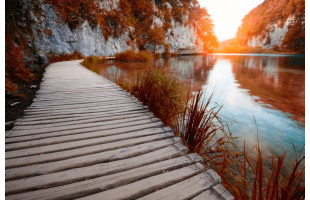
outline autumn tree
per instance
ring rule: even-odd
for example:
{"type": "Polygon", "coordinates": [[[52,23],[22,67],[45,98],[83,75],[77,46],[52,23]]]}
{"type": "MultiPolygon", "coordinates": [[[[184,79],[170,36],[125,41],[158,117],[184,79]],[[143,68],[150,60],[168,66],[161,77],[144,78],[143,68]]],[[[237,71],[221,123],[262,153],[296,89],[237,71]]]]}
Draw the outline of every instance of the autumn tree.
{"type": "MultiPolygon", "coordinates": [[[[305,34],[305,0],[265,0],[264,2],[255,8],[248,14],[243,18],[242,23],[237,32],[236,37],[240,45],[247,45],[247,43],[252,37],[257,36],[261,36],[260,39],[263,40],[267,36],[268,28],[267,30],[268,25],[272,24],[276,24],[278,27],[282,28],[289,17],[292,19],[288,27],[288,32],[283,40],[281,45],[280,50],[285,51],[304,52],[305,34]]],[[[268,37],[265,43],[268,44],[268,37]]]]}

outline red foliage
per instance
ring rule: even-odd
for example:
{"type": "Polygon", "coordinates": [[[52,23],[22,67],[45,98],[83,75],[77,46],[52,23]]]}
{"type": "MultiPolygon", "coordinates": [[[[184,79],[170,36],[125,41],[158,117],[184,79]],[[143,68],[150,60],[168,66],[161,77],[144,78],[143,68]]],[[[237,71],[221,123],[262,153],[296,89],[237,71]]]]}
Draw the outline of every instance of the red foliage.
{"type": "Polygon", "coordinates": [[[51,37],[53,34],[52,30],[48,28],[48,33],[51,37]]]}
{"type": "Polygon", "coordinates": [[[154,43],[152,44],[157,45],[164,44],[165,36],[165,32],[162,27],[159,27],[155,25],[154,28],[150,28],[147,33],[148,35],[148,39],[149,37],[148,41],[154,43]]]}
{"type": "Polygon", "coordinates": [[[59,13],[62,18],[63,21],[67,23],[71,29],[74,29],[80,26],[83,22],[87,20],[92,27],[96,26],[97,24],[97,19],[96,12],[98,5],[94,2],[96,1],[78,0],[46,0],[45,2],[52,5],[56,7],[55,11],[59,13]]]}
{"type": "Polygon", "coordinates": [[[71,54],[65,54],[57,55],[53,53],[54,54],[49,55],[49,63],[59,62],[62,61],[66,61],[73,60],[82,59],[83,57],[79,52],[75,51],[71,54]]]}
{"type": "Polygon", "coordinates": [[[15,91],[18,89],[17,84],[20,81],[27,82],[31,81],[34,77],[30,69],[25,66],[23,51],[23,45],[17,46],[16,47],[11,37],[7,34],[5,36],[5,69],[6,87],[6,91],[15,91]]]}
{"type": "Polygon", "coordinates": [[[115,57],[115,61],[120,62],[152,62],[153,58],[153,56],[151,52],[147,51],[140,51],[136,53],[135,51],[131,50],[127,50],[127,51],[120,53],[116,54],[115,57]]]}
{"type": "Polygon", "coordinates": [[[262,35],[261,39],[263,39],[267,30],[266,29],[267,26],[272,23],[275,23],[282,27],[289,16],[294,16],[294,19],[285,38],[281,47],[282,50],[287,51],[304,52],[305,42],[305,4],[305,0],[265,0],[264,2],[255,8],[247,15],[243,18],[241,27],[239,27],[237,34],[237,38],[241,45],[246,45],[248,40],[252,38],[253,36],[262,35]]]}
{"type": "Polygon", "coordinates": [[[117,9],[111,7],[111,10],[101,9],[96,1],[76,0],[46,0],[47,3],[55,6],[57,11],[60,15],[63,21],[64,22],[69,24],[70,28],[78,28],[86,19],[91,25],[95,26],[98,22],[102,30],[104,36],[106,40],[111,36],[118,37],[125,31],[129,32],[129,35],[132,41],[136,40],[137,45],[140,50],[144,50],[144,46],[149,42],[151,42],[155,45],[163,45],[165,44],[164,40],[166,31],[172,27],[171,23],[172,19],[182,24],[191,24],[194,26],[198,26],[199,35],[204,41],[206,49],[210,49],[210,45],[216,44],[215,37],[213,33],[213,26],[206,26],[212,23],[210,17],[206,10],[201,8],[197,0],[155,0],[155,7],[151,0],[119,0],[117,9]],[[154,16],[163,19],[164,23],[162,27],[154,26],[153,20],[154,16]],[[188,14],[188,21],[183,17],[188,14]],[[171,4],[171,8],[168,7],[167,3],[171,4]]]}

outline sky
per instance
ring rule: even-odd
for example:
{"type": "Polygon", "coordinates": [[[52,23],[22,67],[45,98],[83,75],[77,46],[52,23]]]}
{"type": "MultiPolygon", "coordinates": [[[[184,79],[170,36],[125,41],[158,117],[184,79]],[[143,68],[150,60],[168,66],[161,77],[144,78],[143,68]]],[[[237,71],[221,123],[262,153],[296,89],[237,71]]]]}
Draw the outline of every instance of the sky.
{"type": "Polygon", "coordinates": [[[258,5],[265,0],[198,0],[201,6],[207,8],[208,13],[210,14],[212,19],[215,26],[215,33],[217,37],[220,42],[229,39],[234,38],[238,28],[241,24],[243,17],[258,5]]]}

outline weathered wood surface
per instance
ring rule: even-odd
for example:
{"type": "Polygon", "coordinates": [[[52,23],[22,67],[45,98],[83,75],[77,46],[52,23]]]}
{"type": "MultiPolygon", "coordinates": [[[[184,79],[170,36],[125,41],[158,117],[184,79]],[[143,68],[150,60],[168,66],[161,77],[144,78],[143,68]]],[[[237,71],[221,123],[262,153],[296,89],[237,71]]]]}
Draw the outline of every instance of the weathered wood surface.
{"type": "Polygon", "coordinates": [[[31,106],[26,110],[23,118],[16,120],[14,128],[6,133],[6,187],[6,199],[93,199],[223,199],[234,199],[231,195],[221,184],[220,177],[211,170],[206,170],[201,163],[201,158],[196,154],[189,154],[188,150],[182,143],[180,138],[174,136],[171,129],[165,126],[134,97],[122,90],[114,84],[80,65],[81,60],[55,63],[47,67],[40,88],[31,106]]]}

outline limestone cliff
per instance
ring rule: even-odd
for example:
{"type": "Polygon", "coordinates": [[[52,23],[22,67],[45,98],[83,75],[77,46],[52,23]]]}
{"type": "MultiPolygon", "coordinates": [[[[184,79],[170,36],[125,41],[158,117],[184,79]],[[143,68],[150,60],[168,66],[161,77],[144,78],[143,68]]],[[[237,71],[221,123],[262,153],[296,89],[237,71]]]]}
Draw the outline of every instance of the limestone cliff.
{"type": "Polygon", "coordinates": [[[265,0],[264,2],[252,10],[249,14],[244,17],[242,24],[237,33],[237,38],[242,45],[247,45],[253,47],[273,48],[275,50],[304,53],[305,49],[305,0],[265,0]]]}
{"type": "MultiPolygon", "coordinates": [[[[48,55],[70,54],[76,51],[80,53],[84,56],[92,55],[105,56],[111,56],[128,49],[148,49],[154,52],[161,53],[167,51],[176,52],[180,49],[191,49],[192,52],[203,52],[204,45],[200,35],[203,30],[199,30],[201,21],[196,17],[203,17],[205,10],[201,8],[196,0],[190,1],[179,0],[145,1],[117,0],[105,0],[93,1],[79,0],[75,1],[67,0],[13,0],[8,4],[14,4],[6,17],[6,35],[12,36],[12,39],[16,46],[22,44],[24,48],[24,52],[26,60],[39,60],[44,63],[48,63],[48,55]],[[14,28],[10,30],[11,24],[14,24],[14,28]],[[201,16],[197,15],[200,11],[201,16]],[[24,27],[27,31],[23,31],[24,27]]],[[[214,34],[211,27],[209,33],[214,34]]],[[[213,47],[209,45],[209,50],[213,47]]]]}

